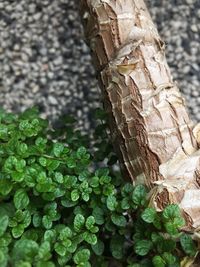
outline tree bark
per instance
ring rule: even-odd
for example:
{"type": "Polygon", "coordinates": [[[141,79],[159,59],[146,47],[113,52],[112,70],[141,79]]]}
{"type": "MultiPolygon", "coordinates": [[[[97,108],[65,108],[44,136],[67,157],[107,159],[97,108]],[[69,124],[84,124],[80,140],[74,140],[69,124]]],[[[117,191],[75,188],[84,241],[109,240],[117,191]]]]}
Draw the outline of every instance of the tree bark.
{"type": "Polygon", "coordinates": [[[171,203],[178,203],[188,224],[186,230],[194,230],[200,226],[200,153],[198,149],[199,125],[195,127],[189,118],[184,101],[176,84],[173,80],[165,56],[165,46],[158,33],[153,23],[143,0],[81,0],[80,9],[88,45],[91,49],[92,55],[104,101],[104,107],[109,116],[112,139],[124,173],[124,177],[132,180],[134,184],[143,183],[150,189],[151,204],[159,210],[171,203]]]}

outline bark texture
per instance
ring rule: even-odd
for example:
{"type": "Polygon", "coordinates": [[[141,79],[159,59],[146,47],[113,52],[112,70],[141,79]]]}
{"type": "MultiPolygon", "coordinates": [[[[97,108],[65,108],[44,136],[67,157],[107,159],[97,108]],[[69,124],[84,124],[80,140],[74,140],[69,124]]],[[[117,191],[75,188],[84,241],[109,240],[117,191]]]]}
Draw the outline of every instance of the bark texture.
{"type": "Polygon", "coordinates": [[[151,190],[151,203],[158,209],[162,209],[167,203],[178,203],[182,210],[187,222],[187,230],[196,229],[200,226],[200,153],[198,149],[199,126],[194,127],[187,113],[184,100],[172,78],[164,53],[165,47],[151,19],[143,0],[81,0],[80,9],[83,21],[87,42],[91,50],[104,100],[104,106],[109,115],[112,138],[116,150],[119,156],[126,178],[131,179],[135,183],[145,183],[151,190]]]}

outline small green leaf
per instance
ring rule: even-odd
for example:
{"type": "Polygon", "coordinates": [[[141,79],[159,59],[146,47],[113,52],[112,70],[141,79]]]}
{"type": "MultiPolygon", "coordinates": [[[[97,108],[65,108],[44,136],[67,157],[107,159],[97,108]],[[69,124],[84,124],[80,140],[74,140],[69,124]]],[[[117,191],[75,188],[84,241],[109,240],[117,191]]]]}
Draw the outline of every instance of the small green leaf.
{"type": "Polygon", "coordinates": [[[54,176],[55,174],[54,179],[55,181],[61,184],[62,182],[63,184],[63,177],[62,173],[58,172],[55,172],[54,176]]]}
{"type": "Polygon", "coordinates": [[[104,223],[104,213],[102,209],[98,207],[95,207],[92,212],[92,214],[95,219],[96,224],[101,225],[104,223]]]}
{"type": "Polygon", "coordinates": [[[178,230],[177,226],[172,222],[168,222],[164,224],[165,228],[168,234],[169,233],[171,235],[177,235],[179,231],[178,230]]]}
{"type": "Polygon", "coordinates": [[[85,225],[88,230],[89,230],[94,226],[95,222],[95,218],[93,216],[89,216],[86,220],[86,221],[85,225]]]}
{"type": "Polygon", "coordinates": [[[37,177],[37,182],[41,184],[45,184],[47,181],[47,176],[45,171],[43,171],[39,173],[37,177]]]}
{"type": "Polygon", "coordinates": [[[161,219],[158,213],[157,213],[154,219],[153,224],[159,231],[162,227],[161,220],[161,219]]]}
{"type": "Polygon", "coordinates": [[[95,176],[91,178],[90,182],[90,186],[94,188],[97,188],[99,185],[99,177],[95,176]]]}
{"type": "Polygon", "coordinates": [[[37,262],[37,263],[36,267],[55,267],[55,264],[53,262],[49,261],[41,261],[37,262]]]}
{"type": "Polygon", "coordinates": [[[55,190],[55,186],[49,182],[44,182],[46,183],[40,183],[36,185],[36,190],[40,193],[54,192],[55,190]]]}
{"type": "Polygon", "coordinates": [[[25,190],[23,189],[19,189],[15,192],[14,197],[14,204],[17,209],[23,209],[27,207],[29,203],[29,198],[25,190]]]}
{"type": "Polygon", "coordinates": [[[23,224],[18,224],[16,227],[12,228],[12,234],[14,238],[18,238],[22,235],[24,231],[24,227],[23,224]]]}
{"type": "Polygon", "coordinates": [[[8,195],[11,191],[13,187],[13,185],[10,180],[2,178],[0,180],[0,194],[4,196],[8,195]]]}
{"type": "Polygon", "coordinates": [[[6,125],[0,125],[0,139],[4,139],[2,140],[6,139],[8,133],[8,129],[6,125]]]}
{"type": "Polygon", "coordinates": [[[103,195],[107,196],[115,194],[115,186],[113,184],[109,183],[107,185],[106,183],[103,187],[103,195]]]}
{"type": "Polygon", "coordinates": [[[71,193],[71,197],[72,201],[77,201],[79,198],[79,191],[76,189],[74,189],[71,193]]]}
{"type": "Polygon", "coordinates": [[[76,167],[76,163],[75,159],[71,158],[68,158],[66,162],[68,168],[72,169],[76,167]]]}
{"type": "Polygon", "coordinates": [[[52,243],[53,243],[54,240],[55,242],[56,236],[56,232],[53,228],[52,230],[46,230],[44,234],[44,240],[49,242],[52,243]]]}
{"type": "Polygon", "coordinates": [[[156,215],[156,210],[153,208],[146,208],[143,212],[141,216],[144,221],[148,223],[153,223],[154,219],[155,221],[156,215]]]}
{"type": "Polygon", "coordinates": [[[7,248],[12,241],[12,237],[11,237],[10,233],[4,233],[4,234],[0,239],[0,243],[2,248],[5,247],[7,248]]]}
{"type": "Polygon", "coordinates": [[[40,165],[44,167],[46,167],[47,163],[47,159],[43,157],[40,157],[39,160],[40,165]]]}
{"type": "Polygon", "coordinates": [[[42,221],[43,225],[46,229],[50,229],[52,226],[52,222],[51,218],[47,215],[45,215],[44,217],[43,215],[42,221]]]}
{"type": "Polygon", "coordinates": [[[83,233],[83,237],[86,242],[92,245],[95,245],[97,243],[97,239],[96,235],[87,231],[83,233]]]}
{"type": "Polygon", "coordinates": [[[99,177],[104,176],[108,176],[109,172],[109,169],[107,168],[101,168],[95,171],[95,176],[99,177]]]}
{"type": "Polygon", "coordinates": [[[63,207],[67,207],[67,208],[75,206],[77,203],[78,202],[74,201],[65,199],[60,201],[62,202],[61,203],[63,207]]]}
{"type": "Polygon", "coordinates": [[[129,199],[127,198],[123,198],[121,202],[121,208],[124,210],[128,210],[130,208],[129,199]]]}
{"type": "Polygon", "coordinates": [[[175,226],[176,225],[177,228],[181,228],[182,227],[185,225],[185,221],[184,218],[180,217],[176,217],[178,218],[174,218],[173,222],[175,226]]]}
{"type": "Polygon", "coordinates": [[[15,165],[16,170],[19,172],[23,172],[25,170],[23,170],[26,165],[26,161],[23,159],[19,160],[18,160],[15,165]]]}
{"type": "Polygon", "coordinates": [[[117,201],[116,197],[111,195],[112,196],[108,196],[107,200],[106,204],[107,202],[107,206],[109,210],[114,211],[116,209],[117,205],[117,201]]]}
{"type": "Polygon", "coordinates": [[[78,250],[80,251],[76,252],[73,258],[74,262],[77,264],[82,264],[88,261],[90,257],[90,251],[87,249],[81,249],[83,250],[78,250]]]}
{"type": "Polygon", "coordinates": [[[172,220],[177,217],[180,217],[181,216],[180,207],[179,209],[178,205],[172,204],[170,205],[169,205],[163,210],[162,214],[163,218],[165,221],[172,220]]]}
{"type": "Polygon", "coordinates": [[[101,256],[103,254],[104,250],[104,243],[100,240],[99,239],[95,245],[92,245],[92,249],[97,256],[101,256]]]}
{"type": "Polygon", "coordinates": [[[151,239],[153,243],[160,243],[163,238],[160,234],[156,232],[152,232],[151,235],[151,239]]]}
{"type": "Polygon", "coordinates": [[[39,227],[41,224],[42,220],[41,216],[37,213],[36,212],[33,216],[33,220],[32,218],[34,227],[39,227]]]}
{"type": "Polygon", "coordinates": [[[59,167],[60,163],[60,161],[56,160],[53,160],[49,161],[46,168],[50,171],[54,171],[55,170],[59,167]]]}
{"type": "Polygon", "coordinates": [[[123,186],[122,191],[122,195],[125,196],[129,195],[131,192],[132,194],[132,192],[134,188],[132,184],[131,183],[127,183],[123,186]]]}
{"type": "Polygon", "coordinates": [[[60,236],[62,240],[69,239],[67,238],[72,238],[73,234],[71,229],[68,227],[63,228],[60,232],[60,236]]]}
{"type": "Polygon", "coordinates": [[[133,193],[132,194],[132,198],[133,202],[137,205],[144,205],[146,201],[147,190],[145,186],[143,185],[137,185],[134,189],[133,193]]]}
{"type": "Polygon", "coordinates": [[[82,181],[87,180],[88,177],[90,177],[90,172],[87,170],[82,171],[80,174],[79,172],[78,180],[82,182],[82,181]]]}
{"type": "MultiPolygon", "coordinates": [[[[75,239],[74,237],[73,242],[70,247],[67,247],[68,254],[69,253],[74,253],[77,249],[77,243],[79,243],[79,242],[75,242],[74,239],[75,239]]],[[[82,241],[83,241],[83,238],[82,238],[80,242],[82,241]]]]}
{"type": "Polygon", "coordinates": [[[19,154],[23,155],[27,152],[28,148],[27,144],[26,143],[23,143],[19,144],[19,146],[17,148],[19,154]]]}
{"type": "Polygon", "coordinates": [[[6,255],[4,255],[4,253],[1,249],[0,251],[0,267],[2,265],[3,267],[6,265],[4,264],[6,260],[6,255]]]}
{"type": "Polygon", "coordinates": [[[23,172],[21,172],[13,171],[11,175],[12,175],[12,179],[16,182],[22,182],[23,181],[25,176],[23,172]]]}
{"type": "Polygon", "coordinates": [[[88,202],[90,198],[90,195],[87,193],[83,192],[81,195],[83,200],[86,202],[88,202]]]}
{"type": "Polygon", "coordinates": [[[164,260],[161,256],[154,256],[152,261],[154,266],[155,267],[165,267],[166,266],[166,262],[164,260]]]}
{"type": "Polygon", "coordinates": [[[74,227],[75,231],[79,232],[83,227],[85,223],[85,219],[83,215],[81,214],[77,214],[74,219],[74,227]]]}
{"type": "Polygon", "coordinates": [[[152,247],[152,242],[148,240],[140,240],[136,242],[134,247],[135,253],[141,256],[144,256],[148,254],[152,247]]]}
{"type": "Polygon", "coordinates": [[[158,242],[157,243],[157,249],[159,253],[166,252],[173,252],[176,248],[176,243],[175,241],[171,239],[167,239],[161,238],[162,239],[158,242]]]}
{"type": "Polygon", "coordinates": [[[115,213],[111,215],[111,219],[114,224],[120,227],[125,227],[127,222],[125,217],[122,215],[120,215],[115,213]]]}
{"type": "Polygon", "coordinates": [[[48,260],[49,254],[49,253],[51,249],[50,243],[48,241],[44,241],[40,246],[38,253],[38,257],[41,259],[45,260],[46,257],[48,260]]]}
{"type": "Polygon", "coordinates": [[[15,215],[14,220],[18,222],[22,222],[24,218],[24,212],[21,210],[17,210],[15,213],[15,215]]]}
{"type": "Polygon", "coordinates": [[[7,215],[3,215],[5,216],[0,217],[0,236],[2,236],[5,232],[7,228],[9,221],[9,217],[7,215]]]}
{"type": "Polygon", "coordinates": [[[80,191],[82,192],[86,192],[84,191],[88,192],[85,190],[87,190],[89,186],[87,181],[85,179],[80,185],[80,191]]]}
{"type": "Polygon", "coordinates": [[[47,141],[47,139],[40,137],[38,137],[37,139],[36,137],[35,144],[40,151],[43,151],[45,148],[47,141]]]}
{"type": "Polygon", "coordinates": [[[103,176],[101,176],[99,180],[99,182],[101,185],[105,184],[109,184],[111,181],[111,177],[107,175],[103,176]]]}
{"type": "Polygon", "coordinates": [[[76,154],[78,159],[82,159],[83,156],[84,158],[84,156],[87,152],[86,148],[82,146],[80,147],[79,147],[76,154]]]}
{"type": "Polygon", "coordinates": [[[53,148],[53,152],[56,157],[60,157],[64,149],[64,145],[60,143],[54,143],[53,148]]]}
{"type": "Polygon", "coordinates": [[[31,223],[31,215],[29,211],[27,210],[26,209],[23,213],[23,224],[24,228],[27,228],[31,223]]]}
{"type": "Polygon", "coordinates": [[[123,237],[118,235],[114,236],[113,236],[110,243],[110,249],[113,257],[119,260],[120,259],[122,259],[124,254],[124,243],[125,241],[123,237]]]}
{"type": "Polygon", "coordinates": [[[56,242],[54,246],[54,248],[57,254],[61,256],[65,256],[65,255],[67,251],[65,247],[66,246],[64,246],[61,244],[57,242],[56,242]]]}
{"type": "Polygon", "coordinates": [[[33,229],[26,230],[23,234],[22,237],[22,239],[27,239],[35,241],[37,241],[39,237],[39,231],[33,228],[33,229]]]}
{"type": "MultiPolygon", "coordinates": [[[[58,266],[71,267],[71,265],[66,265],[66,263],[67,263],[71,260],[72,256],[71,253],[68,252],[64,255],[66,256],[62,256],[58,257],[57,261],[58,259],[58,266]]],[[[44,267],[46,267],[45,265],[44,267]]]]}
{"type": "Polygon", "coordinates": [[[167,264],[171,265],[176,263],[176,257],[172,255],[172,254],[168,252],[164,252],[162,255],[162,257],[167,264]]]}
{"type": "Polygon", "coordinates": [[[68,189],[74,188],[75,184],[76,186],[77,181],[77,177],[75,176],[70,175],[66,175],[65,177],[64,175],[64,181],[65,185],[67,188],[68,189]]]}
{"type": "Polygon", "coordinates": [[[13,258],[17,259],[16,260],[16,261],[22,259],[26,258],[33,259],[36,255],[38,252],[39,247],[37,243],[35,241],[26,239],[21,239],[17,241],[16,241],[14,245],[14,247],[12,253],[13,258]]]}
{"type": "Polygon", "coordinates": [[[196,254],[197,250],[197,249],[194,242],[189,234],[182,234],[180,238],[180,242],[183,249],[186,254],[192,257],[196,254]]]}

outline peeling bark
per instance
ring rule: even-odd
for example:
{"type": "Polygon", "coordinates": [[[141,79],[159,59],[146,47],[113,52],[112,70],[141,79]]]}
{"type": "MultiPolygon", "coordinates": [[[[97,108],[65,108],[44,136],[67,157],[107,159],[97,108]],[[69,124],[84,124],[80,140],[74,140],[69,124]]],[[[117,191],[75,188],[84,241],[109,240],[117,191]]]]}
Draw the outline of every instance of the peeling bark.
{"type": "Polygon", "coordinates": [[[170,203],[178,203],[182,210],[187,222],[187,230],[197,229],[200,225],[200,151],[198,150],[199,126],[195,127],[189,118],[184,101],[176,84],[173,80],[165,56],[165,47],[151,19],[143,0],[81,0],[80,9],[83,21],[87,43],[91,49],[92,55],[104,101],[104,107],[109,115],[111,133],[115,149],[118,154],[125,178],[129,178],[135,183],[143,183],[151,189],[151,202],[158,210],[170,203]]]}

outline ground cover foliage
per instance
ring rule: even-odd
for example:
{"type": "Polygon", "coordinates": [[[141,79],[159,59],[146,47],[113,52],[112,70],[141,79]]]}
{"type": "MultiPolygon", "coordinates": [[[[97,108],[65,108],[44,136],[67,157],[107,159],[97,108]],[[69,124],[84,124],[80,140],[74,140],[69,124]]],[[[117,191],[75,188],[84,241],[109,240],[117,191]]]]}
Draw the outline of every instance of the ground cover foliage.
{"type": "Polygon", "coordinates": [[[48,122],[40,118],[37,109],[33,108],[17,115],[0,110],[0,266],[27,267],[41,267],[68,266],[87,267],[93,266],[102,267],[118,266],[139,267],[178,267],[190,261],[197,254],[197,247],[190,235],[180,231],[185,223],[179,209],[176,205],[169,205],[161,212],[157,212],[149,206],[147,189],[142,185],[133,185],[124,181],[120,174],[112,166],[117,160],[106,131],[106,121],[104,111],[96,110],[96,119],[101,122],[96,128],[93,146],[93,153],[89,152],[90,144],[89,138],[76,130],[74,118],[65,117],[64,126],[54,131],[48,122]]]}

